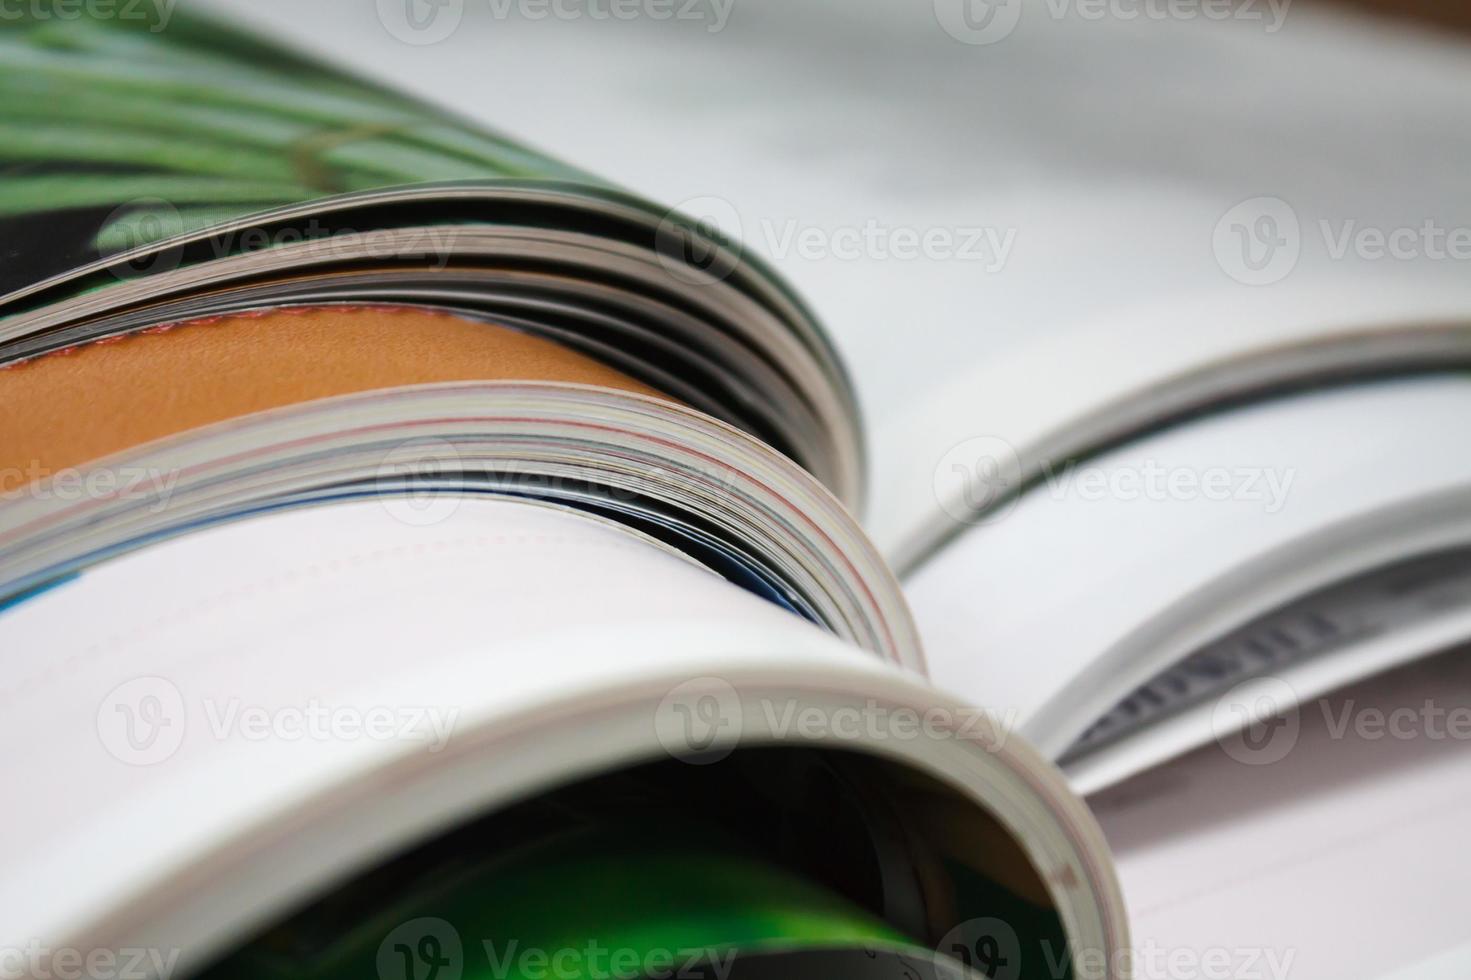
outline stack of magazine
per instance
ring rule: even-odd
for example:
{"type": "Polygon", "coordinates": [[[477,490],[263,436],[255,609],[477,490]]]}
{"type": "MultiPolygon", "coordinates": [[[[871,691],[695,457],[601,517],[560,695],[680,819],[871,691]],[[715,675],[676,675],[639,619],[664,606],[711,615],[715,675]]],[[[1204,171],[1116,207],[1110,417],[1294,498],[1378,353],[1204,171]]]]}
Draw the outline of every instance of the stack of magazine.
{"type": "Polygon", "coordinates": [[[1104,837],[1082,799],[1212,741],[1254,752],[1263,726],[1299,702],[1471,638],[1471,457],[1454,452],[1471,409],[1471,333],[1447,320],[1354,323],[1273,342],[1269,319],[1217,343],[1097,364],[1102,382],[1069,403],[1013,388],[1012,429],[954,442],[923,425],[873,461],[843,358],[801,298],[772,269],[702,216],[654,203],[458,118],[196,15],[44,17],[32,11],[0,25],[0,643],[12,663],[0,692],[0,756],[16,794],[0,836],[0,945],[24,976],[66,976],[74,963],[113,963],[113,977],[420,980],[472,978],[1123,977],[1131,970],[1127,918],[1104,837]]]}
{"type": "Polygon", "coordinates": [[[5,771],[26,802],[7,809],[0,941],[40,974],[102,949],[158,976],[415,979],[491,976],[911,976],[1121,945],[1124,919],[1099,830],[1056,771],[1018,737],[927,684],[916,628],[893,575],[855,520],[865,464],[853,396],[838,357],[798,296],[714,232],[502,138],[205,22],[176,17],[165,31],[117,20],[11,23],[0,36],[5,66],[3,389],[6,496],[0,508],[0,632],[12,663],[4,693],[5,771]],[[993,919],[1016,934],[998,948],[993,919]]]}

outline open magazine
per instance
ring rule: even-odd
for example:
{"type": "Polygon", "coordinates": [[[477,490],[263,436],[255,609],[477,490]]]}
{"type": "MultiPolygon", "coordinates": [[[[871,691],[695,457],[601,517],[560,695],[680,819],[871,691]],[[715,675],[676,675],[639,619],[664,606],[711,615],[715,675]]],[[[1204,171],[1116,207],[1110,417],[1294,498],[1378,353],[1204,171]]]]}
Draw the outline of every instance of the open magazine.
{"type": "Polygon", "coordinates": [[[831,333],[853,377],[869,438],[865,528],[904,582],[938,684],[1007,718],[1090,792],[1345,682],[1465,640],[1467,608],[1454,569],[1467,474],[1449,445],[1458,415],[1458,375],[1471,360],[1464,187],[1457,170],[1456,87],[1471,83],[1462,45],[1304,6],[1276,24],[1265,7],[1185,22],[1024,15],[1003,42],[971,45],[918,0],[856,12],[835,0],[794,5],[755,1],[725,30],[699,15],[601,30],[592,22],[506,17],[430,45],[407,44],[373,17],[348,19],[342,44],[314,41],[332,15],[304,19],[288,5],[258,4],[245,17],[364,72],[389,53],[414,66],[403,84],[459,111],[507,126],[727,232],[788,275],[831,333]],[[647,78],[686,78],[692,51],[711,77],[744,77],[759,63],[761,80],[723,93],[717,112],[647,78]],[[540,96],[492,105],[460,83],[486,54],[540,96]],[[811,69],[844,58],[851,45],[883,50],[881,78],[855,91],[846,73],[811,69]],[[1218,102],[1161,83],[1184,60],[1218,102]],[[1264,672],[1287,678],[1291,688],[1237,686],[1264,672]],[[1380,66],[1371,90],[1354,81],[1365,58],[1380,66]],[[1076,100],[1079,76],[1097,77],[1095,101],[1076,100]]]}
{"type": "Polygon", "coordinates": [[[6,271],[0,314],[4,497],[0,502],[0,633],[13,661],[4,690],[4,766],[31,800],[6,818],[0,942],[34,976],[103,954],[144,977],[537,977],[539,956],[581,977],[966,976],[1025,959],[1073,974],[1125,946],[1125,915],[1098,826],[1052,766],[982,711],[929,686],[917,632],[895,577],[857,522],[865,467],[854,395],[834,349],[789,286],[715,230],[445,115],[281,53],[232,29],[177,14],[169,21],[20,18],[0,29],[7,101],[24,119],[4,151],[6,271]]]}
{"type": "Polygon", "coordinates": [[[415,47],[371,17],[352,18],[341,43],[316,44],[320,22],[276,4],[257,5],[247,16],[362,71],[389,53],[413,66],[403,83],[462,112],[498,122],[726,230],[789,277],[831,333],[853,377],[870,440],[864,527],[904,582],[937,683],[1006,717],[1089,792],[1291,705],[1278,686],[1236,688],[1263,671],[1287,678],[1299,699],[1464,639],[1467,612],[1455,576],[1426,576],[1466,543],[1457,515],[1467,476],[1450,446],[1460,373],[1471,360],[1464,185],[1452,162],[1461,152],[1453,90],[1471,81],[1463,44],[1303,5],[1278,24],[1262,5],[1217,20],[1113,19],[1025,12],[1005,40],[983,45],[919,0],[856,10],[838,1],[746,3],[727,29],[699,16],[618,26],[512,17],[465,25],[444,42],[415,47]],[[490,106],[460,83],[486,54],[540,97],[490,106]],[[686,79],[694,56],[704,77],[748,79],[721,93],[718,111],[649,77],[686,79]],[[833,69],[855,47],[883,52],[871,79],[833,69]],[[1183,62],[1208,100],[1166,81],[1183,62]],[[1376,86],[1357,83],[1365,58],[1376,62],[1376,86]]]}
{"type": "MultiPolygon", "coordinates": [[[[923,390],[875,380],[878,357],[840,321],[873,300],[813,274],[825,325],[749,242],[763,227],[686,177],[656,204],[452,116],[182,13],[163,23],[13,23],[0,33],[16,138],[7,144],[0,221],[7,245],[0,306],[6,493],[0,508],[0,633],[20,655],[6,750],[39,798],[7,840],[17,867],[0,900],[17,939],[178,950],[183,969],[232,977],[363,961],[417,980],[454,937],[424,932],[365,945],[343,923],[395,924],[447,885],[433,842],[476,821],[547,822],[511,814],[540,800],[597,840],[620,840],[699,793],[757,801],[734,822],[705,813],[690,862],[748,850],[764,896],[818,883],[798,912],[824,929],[703,931],[688,947],[740,951],[750,970],[777,969],[772,952],[881,953],[886,968],[997,971],[1023,961],[1083,975],[1127,944],[1124,914],[1102,839],[1074,793],[1097,791],[1333,688],[1471,639],[1471,465],[1452,451],[1471,405],[1469,288],[1418,262],[1370,284],[1328,264],[1273,283],[1251,236],[1263,213],[1203,194],[1176,209],[1202,223],[1211,284],[1188,304],[1123,304],[1079,329],[1017,343],[923,390]],[[287,710],[307,699],[415,708],[410,749],[390,740],[257,752],[230,704],[287,710]],[[384,853],[400,854],[406,905],[357,905],[384,853]],[[107,818],[71,819],[65,786],[80,779],[114,801],[107,818]],[[617,822],[585,797],[634,799],[617,822]],[[186,835],[167,819],[186,802],[202,810],[186,835]],[[912,713],[927,737],[894,734],[912,713]]],[[[678,115],[601,80],[634,137],[678,115]]],[[[803,165],[783,176],[825,214],[853,187],[803,165]]],[[[597,136],[572,158],[640,185],[620,143],[597,136]]],[[[565,58],[568,91],[595,93],[600,61],[565,58]]],[[[928,284],[906,270],[881,314],[896,317],[928,284]]],[[[1057,228],[1108,209],[1056,208],[1057,228]]],[[[979,236],[1000,262],[1006,238],[979,236]]]]}

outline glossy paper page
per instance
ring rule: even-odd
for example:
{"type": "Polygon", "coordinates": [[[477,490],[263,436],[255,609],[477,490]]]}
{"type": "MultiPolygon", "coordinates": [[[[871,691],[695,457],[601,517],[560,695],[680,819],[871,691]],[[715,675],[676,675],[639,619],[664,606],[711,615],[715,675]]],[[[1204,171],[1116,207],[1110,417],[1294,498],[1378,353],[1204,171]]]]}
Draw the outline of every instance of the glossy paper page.
{"type": "Polygon", "coordinates": [[[993,36],[965,27],[963,3],[751,0],[678,3],[668,17],[537,14],[542,4],[454,2],[416,26],[356,4],[262,0],[235,14],[357,71],[403,64],[395,80],[423,97],[498,124],[626,185],[719,223],[788,277],[832,331],[853,371],[873,440],[867,527],[901,566],[925,552],[925,540],[964,527],[942,507],[954,448],[978,437],[1001,439],[1023,454],[1058,427],[1076,426],[1115,400],[1200,365],[1358,328],[1463,320],[1471,310],[1471,279],[1449,250],[1449,235],[1471,218],[1461,165],[1471,150],[1461,119],[1471,76],[1462,43],[1305,4],[1242,4],[1222,16],[1149,15],[1116,19],[1085,3],[1007,4],[993,36]],[[1412,232],[1410,253],[1359,248],[1359,234],[1412,232]],[[1272,227],[1286,235],[1295,225],[1297,246],[1267,266],[1272,227]]]}
{"type": "MultiPolygon", "coordinates": [[[[6,250],[0,269],[0,297],[104,257],[254,213],[344,193],[417,182],[473,178],[592,180],[576,170],[369,82],[355,79],[182,11],[133,3],[134,16],[90,17],[84,5],[75,19],[7,15],[0,23],[0,238],[6,250]]],[[[225,254],[248,242],[221,241],[225,254]]],[[[140,264],[139,274],[168,260],[140,264]]]]}

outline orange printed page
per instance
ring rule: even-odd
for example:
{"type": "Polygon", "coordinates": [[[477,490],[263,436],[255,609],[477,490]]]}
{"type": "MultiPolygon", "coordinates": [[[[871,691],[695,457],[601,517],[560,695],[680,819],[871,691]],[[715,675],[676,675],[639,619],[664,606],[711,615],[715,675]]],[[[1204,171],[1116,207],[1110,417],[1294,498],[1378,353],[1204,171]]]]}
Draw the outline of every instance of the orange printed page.
{"type": "Polygon", "coordinates": [[[484,380],[562,381],[589,384],[655,395],[660,393],[611,368],[554,342],[502,327],[414,307],[299,307],[171,324],[47,354],[0,371],[0,492],[11,491],[52,474],[149,441],[230,418],[318,398],[419,383],[484,380]]]}

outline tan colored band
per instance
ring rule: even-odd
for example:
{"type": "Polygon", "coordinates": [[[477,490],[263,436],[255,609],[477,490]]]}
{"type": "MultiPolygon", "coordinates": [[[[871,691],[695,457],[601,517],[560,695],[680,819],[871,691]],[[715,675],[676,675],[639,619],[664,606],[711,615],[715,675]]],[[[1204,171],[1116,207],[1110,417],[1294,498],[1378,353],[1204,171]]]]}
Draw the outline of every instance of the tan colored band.
{"type": "Polygon", "coordinates": [[[305,307],[185,322],[87,344],[0,369],[0,494],[148,441],[237,416],[318,398],[410,384],[475,380],[530,380],[584,383],[658,395],[634,379],[557,343],[512,330],[433,311],[403,307],[305,307]]]}

